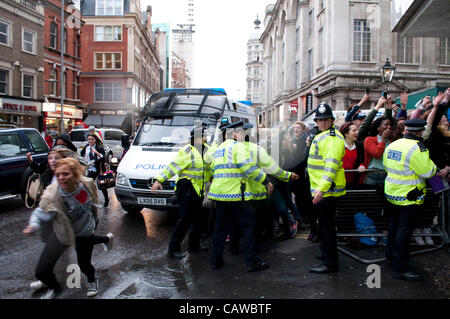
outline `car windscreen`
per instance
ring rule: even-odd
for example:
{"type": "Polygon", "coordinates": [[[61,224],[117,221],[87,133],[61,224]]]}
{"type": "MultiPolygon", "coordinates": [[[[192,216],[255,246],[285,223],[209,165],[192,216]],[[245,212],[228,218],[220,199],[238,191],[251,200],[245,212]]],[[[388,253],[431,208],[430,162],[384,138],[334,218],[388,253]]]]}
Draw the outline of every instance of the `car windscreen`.
{"type": "Polygon", "coordinates": [[[42,137],[38,132],[25,132],[25,134],[28,138],[33,148],[36,153],[41,153],[46,152],[49,150],[47,144],[42,137]]]}
{"type": "Polygon", "coordinates": [[[71,140],[74,142],[87,142],[87,137],[89,133],[89,131],[87,130],[81,130],[79,131],[71,131],[70,136],[71,134],[71,140]]]}
{"type": "Polygon", "coordinates": [[[154,114],[160,111],[177,113],[190,112],[197,112],[201,108],[201,112],[202,116],[207,116],[209,115],[213,117],[216,112],[221,113],[226,102],[226,96],[216,95],[210,95],[206,97],[203,95],[177,95],[172,101],[169,96],[155,94],[151,100],[151,113],[154,114]]]}
{"type": "Polygon", "coordinates": [[[27,147],[22,139],[19,134],[12,133],[10,134],[0,134],[0,158],[12,157],[25,155],[28,151],[27,147]]]}
{"type": "MultiPolygon", "coordinates": [[[[195,122],[200,121],[194,117],[178,116],[159,119],[147,119],[143,124],[133,142],[133,145],[146,146],[181,146],[185,144],[189,141],[195,122]]],[[[214,131],[215,125],[208,125],[208,131],[214,131]]]]}

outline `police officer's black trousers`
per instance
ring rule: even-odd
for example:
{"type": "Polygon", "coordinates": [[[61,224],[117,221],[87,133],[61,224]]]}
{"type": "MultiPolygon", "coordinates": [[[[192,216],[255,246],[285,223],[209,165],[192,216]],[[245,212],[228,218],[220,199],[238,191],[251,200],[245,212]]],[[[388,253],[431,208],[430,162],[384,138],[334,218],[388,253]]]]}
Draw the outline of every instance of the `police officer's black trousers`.
{"type": "Polygon", "coordinates": [[[256,213],[251,203],[246,201],[232,202],[226,202],[216,201],[216,223],[212,241],[211,264],[214,265],[220,265],[223,261],[222,257],[226,238],[230,231],[233,223],[237,223],[242,233],[246,243],[246,261],[248,266],[254,266],[257,262],[257,256],[258,242],[256,232],[256,213]]]}
{"type": "Polygon", "coordinates": [[[188,244],[190,249],[198,249],[200,245],[201,227],[200,223],[202,206],[202,201],[193,187],[191,182],[185,179],[177,182],[177,188],[176,192],[178,201],[179,211],[179,218],[176,224],[169,243],[169,249],[173,252],[177,252],[181,251],[181,244],[190,226],[192,225],[188,244]]]}
{"type": "Polygon", "coordinates": [[[399,206],[390,204],[388,205],[391,216],[388,231],[386,250],[385,249],[386,258],[392,260],[392,269],[394,272],[401,273],[408,271],[409,255],[410,250],[409,245],[411,236],[414,230],[417,217],[417,213],[418,205],[399,206]]]}
{"type": "Polygon", "coordinates": [[[324,258],[322,264],[330,267],[338,267],[337,237],[336,232],[336,198],[332,197],[324,197],[320,202],[314,205],[318,219],[318,230],[321,241],[320,247],[324,258]]]}
{"type": "Polygon", "coordinates": [[[291,186],[291,189],[294,194],[295,198],[295,204],[300,214],[304,221],[309,221],[311,230],[311,232],[317,232],[317,215],[312,202],[309,177],[308,176],[305,178],[301,178],[293,182],[291,186]]]}

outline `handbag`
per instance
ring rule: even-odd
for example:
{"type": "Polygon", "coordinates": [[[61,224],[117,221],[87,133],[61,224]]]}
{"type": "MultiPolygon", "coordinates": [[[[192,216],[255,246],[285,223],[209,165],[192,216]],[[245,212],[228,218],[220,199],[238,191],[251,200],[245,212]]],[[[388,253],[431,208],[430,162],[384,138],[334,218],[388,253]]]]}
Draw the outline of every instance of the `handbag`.
{"type": "Polygon", "coordinates": [[[113,171],[110,170],[108,166],[109,165],[106,165],[107,171],[103,173],[101,169],[100,168],[100,173],[97,178],[97,185],[100,190],[111,188],[115,186],[115,177],[113,171]]]}
{"type": "Polygon", "coordinates": [[[30,175],[28,179],[27,186],[25,194],[25,201],[24,201],[27,208],[32,208],[36,206],[36,205],[39,201],[43,191],[42,185],[40,179],[40,174],[34,173],[30,175]]]}

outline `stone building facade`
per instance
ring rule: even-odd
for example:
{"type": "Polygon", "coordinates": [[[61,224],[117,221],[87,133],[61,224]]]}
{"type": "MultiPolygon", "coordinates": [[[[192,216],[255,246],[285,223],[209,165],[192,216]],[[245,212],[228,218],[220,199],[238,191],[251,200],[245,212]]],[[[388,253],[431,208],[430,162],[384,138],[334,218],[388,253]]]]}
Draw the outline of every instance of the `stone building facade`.
{"type": "Polygon", "coordinates": [[[281,126],[299,119],[312,110],[321,102],[328,102],[334,110],[345,110],[348,106],[358,102],[368,87],[371,92],[371,100],[362,108],[368,108],[376,102],[386,86],[381,80],[380,69],[388,59],[397,67],[393,81],[389,86],[389,94],[395,97],[404,91],[410,92],[425,88],[440,86],[448,86],[450,82],[450,64],[448,59],[441,59],[442,51],[441,44],[449,42],[436,38],[401,38],[395,33],[391,32],[391,0],[278,0],[275,4],[267,6],[264,22],[265,29],[259,40],[264,44],[264,87],[262,121],[269,126],[281,126]]]}

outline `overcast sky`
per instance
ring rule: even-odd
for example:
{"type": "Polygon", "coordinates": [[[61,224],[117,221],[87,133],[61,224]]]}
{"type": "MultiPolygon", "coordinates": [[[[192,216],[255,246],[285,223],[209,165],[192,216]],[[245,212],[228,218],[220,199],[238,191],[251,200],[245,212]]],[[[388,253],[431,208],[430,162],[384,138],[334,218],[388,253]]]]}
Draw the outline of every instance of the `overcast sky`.
{"type": "MultiPolygon", "coordinates": [[[[268,4],[274,4],[276,0],[195,0],[194,22],[195,26],[194,47],[193,87],[220,87],[226,90],[230,98],[242,100],[246,98],[246,81],[247,43],[249,37],[254,30],[254,21],[258,13],[259,19],[263,22],[265,9],[268,4]]],[[[171,23],[172,27],[181,22],[186,21],[184,6],[179,4],[187,0],[141,0],[142,10],[146,10],[147,5],[152,5],[152,23],[171,23]]]]}

